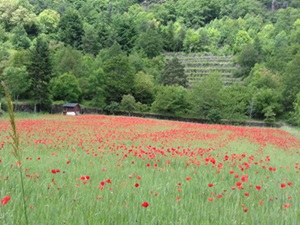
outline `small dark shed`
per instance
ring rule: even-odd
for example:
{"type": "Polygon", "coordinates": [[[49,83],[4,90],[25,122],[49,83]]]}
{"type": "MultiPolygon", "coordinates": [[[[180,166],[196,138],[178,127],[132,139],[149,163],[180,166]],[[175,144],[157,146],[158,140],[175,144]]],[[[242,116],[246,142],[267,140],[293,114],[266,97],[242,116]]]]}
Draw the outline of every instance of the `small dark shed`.
{"type": "Polygon", "coordinates": [[[79,115],[80,113],[81,108],[79,104],[80,103],[67,103],[63,105],[63,115],[79,115]]]}

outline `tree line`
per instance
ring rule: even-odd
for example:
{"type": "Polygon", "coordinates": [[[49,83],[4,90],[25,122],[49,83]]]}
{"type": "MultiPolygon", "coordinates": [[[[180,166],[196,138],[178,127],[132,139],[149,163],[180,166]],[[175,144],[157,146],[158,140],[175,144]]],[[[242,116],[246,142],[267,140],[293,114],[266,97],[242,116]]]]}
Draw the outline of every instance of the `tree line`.
{"type": "Polygon", "coordinates": [[[259,119],[271,121],[284,120],[300,126],[300,3],[296,0],[246,0],[168,0],[162,1],[122,0],[67,0],[61,1],[39,0],[0,0],[0,79],[5,81],[15,101],[27,99],[33,103],[36,111],[46,111],[53,102],[79,102],[87,106],[113,111],[120,110],[163,113],[171,115],[197,117],[216,121],[220,119],[259,119]],[[233,55],[237,68],[234,75],[243,79],[242,84],[229,86],[224,85],[218,73],[213,73],[192,86],[188,86],[188,78],[184,73],[184,68],[176,57],[169,60],[164,56],[164,52],[178,52],[223,55],[233,55]]]}

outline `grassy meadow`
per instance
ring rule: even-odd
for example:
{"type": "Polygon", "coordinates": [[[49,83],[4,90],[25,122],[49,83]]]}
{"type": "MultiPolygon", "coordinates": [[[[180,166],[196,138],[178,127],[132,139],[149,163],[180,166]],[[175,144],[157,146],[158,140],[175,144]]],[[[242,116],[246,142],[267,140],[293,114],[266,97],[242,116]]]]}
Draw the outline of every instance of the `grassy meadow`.
{"type": "MultiPolygon", "coordinates": [[[[29,224],[39,225],[64,224],[96,225],[101,224],[215,224],[299,224],[300,219],[299,196],[300,192],[299,159],[300,140],[283,130],[267,128],[257,128],[199,124],[137,118],[96,115],[85,115],[74,117],[69,117],[58,115],[44,115],[33,117],[17,117],[16,122],[22,156],[21,166],[24,178],[25,198],[29,224]]],[[[2,117],[0,121],[0,200],[0,224],[24,224],[23,203],[18,169],[20,165],[13,156],[12,139],[10,135],[11,129],[8,117],[2,117]],[[9,202],[3,202],[3,198],[10,196],[9,202]]]]}

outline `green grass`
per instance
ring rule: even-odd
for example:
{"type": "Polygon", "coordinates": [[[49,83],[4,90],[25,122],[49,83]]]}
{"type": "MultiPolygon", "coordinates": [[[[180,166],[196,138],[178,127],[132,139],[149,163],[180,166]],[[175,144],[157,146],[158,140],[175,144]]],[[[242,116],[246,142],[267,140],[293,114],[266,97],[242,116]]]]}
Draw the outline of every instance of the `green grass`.
{"type": "MultiPolygon", "coordinates": [[[[32,118],[21,118],[17,116],[17,129],[20,134],[21,146],[24,158],[23,167],[26,175],[25,184],[26,203],[28,208],[29,224],[275,224],[297,224],[300,219],[299,202],[299,192],[297,188],[300,184],[299,169],[295,167],[299,157],[298,149],[300,144],[294,137],[280,130],[261,128],[249,128],[213,125],[208,125],[135,118],[104,116],[84,116],[72,117],[45,115],[32,118]],[[244,189],[238,190],[236,184],[244,174],[249,174],[249,181],[243,183],[244,189]],[[280,184],[292,181],[292,185],[281,189],[280,184]],[[111,183],[106,182],[101,190],[100,182],[110,179],[111,183]],[[149,202],[149,207],[145,208],[141,206],[144,201],[149,202]],[[80,180],[81,176],[90,176],[90,180],[80,180]],[[263,187],[260,191],[256,190],[255,185],[263,187]],[[291,204],[290,208],[282,208],[286,204],[291,204]],[[269,171],[270,167],[274,167],[277,171],[269,171]],[[249,192],[250,196],[246,197],[244,192],[249,192]],[[215,159],[215,164],[207,159],[215,159]],[[61,171],[54,174],[51,170],[61,171]],[[230,160],[223,160],[226,155],[230,160]],[[208,187],[209,182],[215,186],[208,187]],[[235,178],[235,174],[239,174],[239,178],[235,178]],[[222,162],[222,168],[217,167],[222,162]],[[232,175],[229,170],[235,170],[232,175]],[[242,211],[247,208],[247,212],[242,211]],[[139,186],[135,187],[136,182],[139,186]]],[[[8,117],[0,119],[0,176],[0,197],[11,196],[10,202],[0,208],[0,224],[22,224],[24,217],[22,213],[21,194],[15,158],[10,154],[8,117]]]]}

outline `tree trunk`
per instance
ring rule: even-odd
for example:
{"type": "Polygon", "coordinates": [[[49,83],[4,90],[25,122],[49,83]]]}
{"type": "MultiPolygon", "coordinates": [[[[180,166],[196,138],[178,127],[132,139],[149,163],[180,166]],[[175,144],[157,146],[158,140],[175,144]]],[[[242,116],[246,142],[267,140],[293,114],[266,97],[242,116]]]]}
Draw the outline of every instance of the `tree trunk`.
{"type": "Polygon", "coordinates": [[[34,105],[34,113],[36,113],[37,109],[37,102],[35,100],[34,105]]]}
{"type": "Polygon", "coordinates": [[[272,0],[272,12],[274,12],[276,8],[275,7],[276,0],[272,0]]]}

